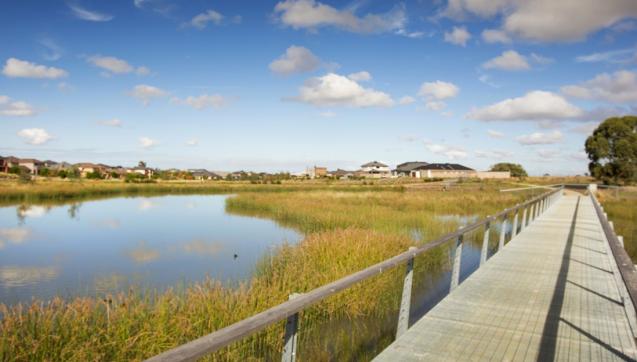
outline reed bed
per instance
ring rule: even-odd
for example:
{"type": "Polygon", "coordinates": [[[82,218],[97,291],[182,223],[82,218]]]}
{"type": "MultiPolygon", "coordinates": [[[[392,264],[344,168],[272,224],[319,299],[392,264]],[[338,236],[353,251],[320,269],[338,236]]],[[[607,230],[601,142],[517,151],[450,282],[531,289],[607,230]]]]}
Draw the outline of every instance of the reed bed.
{"type": "MultiPolygon", "coordinates": [[[[282,246],[262,259],[250,280],[230,287],[215,280],[206,280],[189,286],[182,291],[144,292],[133,290],[115,295],[77,298],[70,300],[33,301],[30,305],[0,305],[0,360],[33,361],[141,360],[231,324],[287,300],[289,294],[305,292],[398,254],[413,246],[458,228],[458,221],[437,218],[437,215],[467,215],[476,212],[483,217],[530,197],[530,193],[499,193],[493,184],[475,190],[400,192],[354,192],[332,191],[282,192],[255,192],[241,193],[227,200],[227,211],[249,215],[272,218],[283,224],[303,231],[306,236],[299,244],[282,246]]],[[[396,268],[331,297],[302,313],[301,360],[368,360],[375,350],[391,343],[402,282],[403,268],[396,268]]],[[[208,357],[209,360],[269,360],[279,358],[284,324],[280,323],[208,357]]],[[[446,248],[437,248],[416,260],[420,277],[439,272],[448,264],[446,248]]]]}
{"type": "Polygon", "coordinates": [[[597,192],[600,201],[608,215],[609,220],[613,221],[616,233],[624,237],[624,241],[625,249],[635,264],[637,263],[637,187],[625,187],[618,190],[605,190],[597,192]]]}

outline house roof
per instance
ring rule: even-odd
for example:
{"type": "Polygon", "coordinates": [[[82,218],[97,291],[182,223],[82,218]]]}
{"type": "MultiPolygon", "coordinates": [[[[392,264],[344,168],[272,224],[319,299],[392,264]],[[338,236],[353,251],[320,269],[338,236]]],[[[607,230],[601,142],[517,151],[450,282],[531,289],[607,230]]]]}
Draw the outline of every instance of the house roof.
{"type": "Polygon", "coordinates": [[[388,166],[380,162],[376,161],[373,161],[362,165],[361,167],[386,167],[388,166]]]}
{"type": "Polygon", "coordinates": [[[470,168],[463,165],[458,164],[446,163],[431,163],[433,164],[429,164],[415,168],[415,170],[444,170],[465,171],[474,171],[474,170],[470,168]]]}
{"type": "Polygon", "coordinates": [[[400,164],[396,166],[396,170],[394,171],[402,171],[407,172],[415,169],[419,167],[428,165],[430,163],[419,161],[411,161],[409,162],[405,162],[400,164]]]}
{"type": "Polygon", "coordinates": [[[351,175],[355,174],[355,171],[349,171],[338,168],[336,171],[330,171],[329,173],[335,176],[338,176],[351,175]]]}

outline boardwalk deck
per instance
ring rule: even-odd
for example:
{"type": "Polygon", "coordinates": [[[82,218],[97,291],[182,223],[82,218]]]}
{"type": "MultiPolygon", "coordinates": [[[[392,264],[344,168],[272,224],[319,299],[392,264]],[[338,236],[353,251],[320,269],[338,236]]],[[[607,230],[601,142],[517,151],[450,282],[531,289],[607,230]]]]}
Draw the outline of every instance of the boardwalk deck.
{"type": "Polygon", "coordinates": [[[558,360],[635,360],[637,356],[635,341],[622,303],[605,237],[590,198],[582,196],[570,195],[563,197],[539,218],[465,281],[377,357],[375,361],[454,360],[498,361],[505,360],[543,361],[558,360]]]}

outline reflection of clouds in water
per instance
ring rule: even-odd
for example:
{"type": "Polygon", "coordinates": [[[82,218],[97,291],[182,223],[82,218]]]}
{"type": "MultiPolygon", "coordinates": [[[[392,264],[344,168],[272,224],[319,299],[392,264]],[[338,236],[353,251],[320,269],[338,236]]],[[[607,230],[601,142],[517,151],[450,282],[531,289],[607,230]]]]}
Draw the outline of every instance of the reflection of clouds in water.
{"type": "Polygon", "coordinates": [[[187,253],[202,254],[211,255],[215,255],[221,251],[222,247],[221,243],[215,242],[208,242],[200,239],[196,239],[191,241],[184,244],[182,249],[187,253]]]}
{"type": "Polygon", "coordinates": [[[189,209],[193,209],[197,207],[197,203],[193,201],[188,201],[190,202],[187,202],[185,206],[189,209]]]}
{"type": "Polygon", "coordinates": [[[36,218],[45,215],[48,210],[46,207],[40,206],[22,206],[18,207],[18,215],[21,217],[27,217],[36,218]]]}
{"type": "Polygon", "coordinates": [[[98,223],[99,226],[112,229],[118,229],[121,225],[120,221],[116,219],[106,219],[99,222],[98,223]]]}
{"type": "Polygon", "coordinates": [[[95,286],[95,290],[99,293],[103,293],[114,292],[118,290],[121,290],[124,285],[128,282],[128,278],[124,275],[115,273],[109,275],[96,277],[94,282],[95,286]]]}
{"type": "Polygon", "coordinates": [[[158,250],[148,247],[146,241],[141,240],[138,244],[138,247],[127,252],[126,255],[134,261],[141,264],[150,262],[155,260],[159,258],[160,254],[158,250]]]}
{"type": "Polygon", "coordinates": [[[0,249],[4,248],[7,242],[14,244],[21,244],[28,239],[31,233],[30,229],[17,227],[15,228],[0,228],[0,249]]]}
{"type": "Polygon", "coordinates": [[[6,287],[18,287],[35,284],[52,280],[58,276],[59,272],[58,267],[30,267],[8,266],[2,266],[0,269],[0,283],[6,287]]]}
{"type": "Polygon", "coordinates": [[[142,211],[148,210],[157,206],[157,203],[154,202],[149,199],[142,199],[138,207],[139,210],[142,211]]]}

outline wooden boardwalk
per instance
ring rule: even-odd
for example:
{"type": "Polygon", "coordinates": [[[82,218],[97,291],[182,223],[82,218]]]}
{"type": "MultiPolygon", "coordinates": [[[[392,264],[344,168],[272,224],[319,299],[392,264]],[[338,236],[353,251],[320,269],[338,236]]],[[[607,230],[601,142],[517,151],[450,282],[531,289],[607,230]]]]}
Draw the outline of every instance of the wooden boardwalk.
{"type": "Polygon", "coordinates": [[[517,360],[532,361],[571,360],[635,360],[637,356],[635,341],[622,301],[616,280],[618,273],[591,199],[585,196],[570,195],[563,197],[473,274],[378,356],[377,361],[414,361],[418,360],[447,361],[487,361],[517,360]]]}

